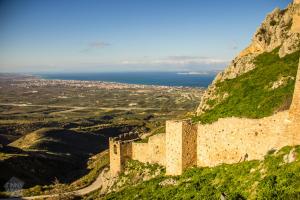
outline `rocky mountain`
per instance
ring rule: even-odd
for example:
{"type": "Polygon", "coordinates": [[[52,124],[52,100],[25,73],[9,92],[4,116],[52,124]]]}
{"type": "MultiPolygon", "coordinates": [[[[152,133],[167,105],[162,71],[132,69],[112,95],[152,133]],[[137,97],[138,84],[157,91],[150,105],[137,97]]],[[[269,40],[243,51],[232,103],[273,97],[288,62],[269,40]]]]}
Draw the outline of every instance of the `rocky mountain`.
{"type": "Polygon", "coordinates": [[[298,51],[300,48],[300,33],[297,32],[300,26],[300,3],[296,0],[293,3],[289,4],[287,8],[282,10],[278,8],[274,9],[264,20],[253,36],[251,44],[246,48],[229,64],[224,71],[218,74],[213,82],[206,91],[197,110],[197,114],[198,116],[212,109],[217,105],[222,102],[228,97],[229,93],[218,93],[217,88],[218,88],[217,84],[225,81],[226,80],[234,79],[244,74],[253,70],[258,66],[255,62],[256,58],[261,54],[271,52],[277,49],[277,53],[280,59],[288,55],[298,51]],[[218,103],[211,104],[211,101],[214,101],[218,103]]]}

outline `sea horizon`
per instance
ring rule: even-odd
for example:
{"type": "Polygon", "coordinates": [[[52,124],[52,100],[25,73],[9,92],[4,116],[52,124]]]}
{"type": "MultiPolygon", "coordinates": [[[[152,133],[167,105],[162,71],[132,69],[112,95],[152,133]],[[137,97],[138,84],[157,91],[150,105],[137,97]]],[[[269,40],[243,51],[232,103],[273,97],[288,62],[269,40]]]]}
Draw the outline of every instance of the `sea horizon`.
{"type": "Polygon", "coordinates": [[[33,75],[38,76],[44,79],[53,80],[69,80],[92,81],[100,81],[121,83],[130,84],[152,85],[161,86],[171,86],[194,87],[208,87],[216,76],[217,72],[87,72],[83,73],[75,72],[71,73],[65,72],[46,72],[44,73],[30,73],[33,75]]]}

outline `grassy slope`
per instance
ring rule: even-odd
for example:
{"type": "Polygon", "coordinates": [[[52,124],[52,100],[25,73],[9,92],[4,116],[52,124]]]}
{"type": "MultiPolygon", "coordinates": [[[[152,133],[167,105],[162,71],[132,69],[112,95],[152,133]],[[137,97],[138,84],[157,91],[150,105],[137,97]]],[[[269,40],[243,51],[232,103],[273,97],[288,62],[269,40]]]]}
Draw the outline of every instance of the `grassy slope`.
{"type": "Polygon", "coordinates": [[[290,147],[285,147],[277,152],[270,152],[263,161],[248,161],[231,165],[224,164],[213,168],[195,168],[187,170],[182,176],[172,177],[178,182],[174,185],[161,186],[161,182],[171,177],[164,176],[152,179],[136,186],[130,186],[121,191],[107,195],[104,199],[122,199],[126,200],[139,199],[170,199],[172,196],[172,199],[219,199],[222,193],[226,195],[227,199],[300,199],[300,145],[294,149],[297,160],[290,163],[284,163],[284,157],[294,150],[290,147]]]}
{"type": "Polygon", "coordinates": [[[5,173],[0,173],[0,191],[4,191],[3,185],[10,177],[15,176],[24,181],[25,183],[24,188],[28,188],[37,185],[43,185],[51,183],[57,178],[60,182],[70,182],[77,179],[91,170],[86,169],[86,163],[88,158],[96,153],[105,149],[105,145],[101,146],[104,136],[100,135],[85,133],[62,129],[48,128],[44,128],[33,132],[23,137],[12,143],[10,148],[15,151],[0,154],[0,170],[7,172],[5,173]]]}
{"type": "Polygon", "coordinates": [[[269,116],[279,110],[287,109],[291,101],[294,87],[295,81],[291,79],[283,86],[273,90],[270,89],[270,86],[281,77],[295,77],[298,65],[300,53],[299,51],[292,54],[288,55],[283,58],[279,58],[278,53],[278,49],[276,49],[272,52],[268,53],[264,53],[258,56],[255,61],[256,68],[253,70],[234,79],[226,80],[223,82],[217,83],[217,93],[222,95],[227,93],[229,96],[220,102],[214,101],[209,102],[214,108],[199,116],[194,118],[194,121],[200,121],[203,123],[211,123],[220,118],[230,117],[234,116],[236,117],[259,118],[269,116]]]}

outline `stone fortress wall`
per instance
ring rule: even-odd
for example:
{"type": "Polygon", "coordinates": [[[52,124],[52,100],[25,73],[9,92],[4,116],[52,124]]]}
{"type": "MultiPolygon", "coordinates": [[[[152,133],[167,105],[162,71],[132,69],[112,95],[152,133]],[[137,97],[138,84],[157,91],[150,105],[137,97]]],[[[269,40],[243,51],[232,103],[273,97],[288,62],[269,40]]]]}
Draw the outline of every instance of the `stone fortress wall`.
{"type": "Polygon", "coordinates": [[[144,163],[152,163],[152,164],[156,163],[165,166],[166,164],[166,155],[165,146],[166,148],[165,140],[166,138],[164,133],[154,135],[150,136],[147,143],[139,142],[140,138],[138,134],[134,133],[127,133],[123,134],[118,137],[114,137],[109,139],[110,167],[111,174],[116,175],[122,172],[125,162],[129,159],[137,160],[144,163]]]}
{"type": "Polygon", "coordinates": [[[241,162],[247,160],[257,160],[262,159],[267,152],[271,150],[276,150],[287,145],[300,145],[300,62],[299,64],[293,100],[289,111],[280,112],[272,116],[259,119],[233,118],[225,118],[211,124],[193,124],[188,120],[170,120],[166,122],[166,133],[157,134],[150,137],[147,143],[136,142],[140,139],[137,134],[132,134],[122,135],[116,138],[110,138],[110,165],[112,174],[116,175],[121,172],[125,161],[129,159],[137,160],[144,163],[155,163],[166,166],[166,175],[180,175],[187,168],[194,166],[202,167],[207,166],[211,167],[224,163],[228,164],[241,162]]]}
{"type": "MultiPolygon", "coordinates": [[[[292,103],[289,111],[280,112],[272,116],[260,119],[230,118],[220,119],[212,124],[193,124],[187,120],[178,121],[172,120],[166,122],[166,132],[149,137],[148,143],[139,143],[135,141],[139,139],[138,134],[126,134],[109,140],[110,156],[110,169],[112,174],[116,175],[122,172],[124,164],[128,159],[133,159],[145,163],[157,163],[166,167],[166,171],[167,175],[180,175],[187,168],[194,166],[202,167],[205,166],[215,166],[222,163],[236,163],[248,160],[257,160],[261,159],[271,150],[276,150],[288,145],[300,145],[300,61],[299,64],[292,103]]],[[[295,28],[294,33],[299,35],[300,29],[295,28]]],[[[294,3],[300,5],[300,0],[294,0],[294,3]]]]}
{"type": "Polygon", "coordinates": [[[214,166],[223,163],[236,163],[247,160],[263,159],[264,155],[271,149],[277,149],[284,146],[284,143],[278,143],[278,139],[280,134],[284,133],[286,126],[285,120],[288,116],[288,112],[282,112],[272,116],[261,119],[252,119],[230,118],[221,119],[212,124],[198,126],[197,151],[197,166],[214,166]]]}
{"type": "Polygon", "coordinates": [[[166,138],[164,133],[162,133],[149,137],[148,143],[144,143],[134,142],[132,144],[132,158],[133,160],[137,160],[144,163],[156,163],[164,166],[166,163],[166,149],[165,138],[166,138]]]}

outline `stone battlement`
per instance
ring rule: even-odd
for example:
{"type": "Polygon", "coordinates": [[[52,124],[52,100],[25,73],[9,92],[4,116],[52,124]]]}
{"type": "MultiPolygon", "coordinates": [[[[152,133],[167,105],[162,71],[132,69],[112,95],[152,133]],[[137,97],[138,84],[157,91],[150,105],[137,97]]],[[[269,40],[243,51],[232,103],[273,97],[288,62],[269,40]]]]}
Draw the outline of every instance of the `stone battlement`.
{"type": "Polygon", "coordinates": [[[122,171],[123,167],[123,166],[126,161],[127,160],[132,158],[132,142],[138,140],[140,136],[136,133],[131,133],[133,132],[129,133],[126,133],[122,134],[117,137],[110,137],[109,140],[110,163],[110,168],[112,175],[116,175],[120,173],[122,171]]]}
{"type": "Polygon", "coordinates": [[[194,124],[188,120],[172,120],[166,121],[166,133],[159,134],[149,137],[148,143],[138,143],[134,141],[139,139],[138,134],[132,133],[124,134],[109,140],[110,156],[110,170],[113,175],[119,174],[122,170],[126,160],[131,159],[146,163],[157,163],[166,167],[166,175],[180,175],[186,169],[193,166],[203,167],[204,166],[214,166],[224,163],[236,163],[248,160],[256,160],[263,159],[267,152],[271,150],[276,150],[288,145],[300,145],[300,61],[299,63],[293,98],[289,111],[281,112],[269,117],[258,119],[235,118],[235,117],[220,119],[212,124],[194,124]]]}
{"type": "Polygon", "coordinates": [[[132,132],[128,133],[121,134],[117,137],[110,137],[109,140],[113,142],[123,142],[123,143],[125,142],[139,139],[139,137],[138,133],[135,133],[132,132]]]}

